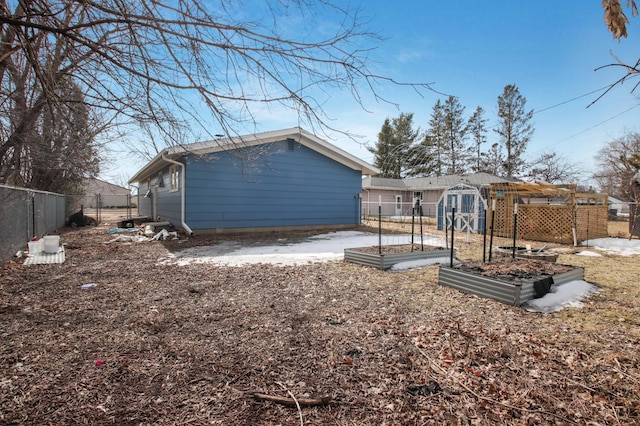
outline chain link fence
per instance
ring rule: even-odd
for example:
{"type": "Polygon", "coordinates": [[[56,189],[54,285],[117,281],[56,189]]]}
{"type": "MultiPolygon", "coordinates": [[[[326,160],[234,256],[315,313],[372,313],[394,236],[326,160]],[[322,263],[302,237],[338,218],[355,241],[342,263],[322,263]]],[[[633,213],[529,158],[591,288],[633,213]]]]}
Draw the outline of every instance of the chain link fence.
{"type": "Polygon", "coordinates": [[[2,234],[0,241],[0,257],[4,260],[8,259],[21,249],[26,248],[28,242],[35,236],[41,236],[52,233],[65,225],[67,200],[65,195],[15,187],[0,185],[0,227],[2,234]]]}

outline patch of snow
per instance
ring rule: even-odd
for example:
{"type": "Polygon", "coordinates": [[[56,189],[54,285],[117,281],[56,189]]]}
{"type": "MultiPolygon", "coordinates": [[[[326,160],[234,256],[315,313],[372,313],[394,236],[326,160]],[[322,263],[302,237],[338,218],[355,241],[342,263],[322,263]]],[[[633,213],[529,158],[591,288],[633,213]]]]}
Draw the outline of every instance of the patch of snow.
{"type": "Polygon", "coordinates": [[[549,313],[556,312],[566,307],[583,308],[582,298],[594,292],[598,291],[598,287],[583,280],[575,280],[566,283],[552,286],[551,291],[541,298],[530,300],[522,306],[528,311],[535,312],[549,313]]]}
{"type": "MultiPolygon", "coordinates": [[[[236,242],[226,241],[210,246],[192,247],[170,255],[158,263],[183,265],[209,263],[226,266],[242,266],[252,264],[266,263],[284,266],[302,265],[312,263],[344,259],[344,250],[350,248],[377,246],[379,241],[377,234],[359,231],[340,231],[317,235],[302,239],[280,239],[274,244],[266,244],[257,243],[250,245],[243,245],[236,242]]],[[[438,246],[446,244],[443,238],[425,235],[425,244],[438,246]]],[[[393,244],[411,244],[411,235],[393,235],[393,244]]],[[[414,236],[414,243],[420,243],[420,236],[414,236]]]]}
{"type": "MultiPolygon", "coordinates": [[[[389,271],[395,272],[399,272],[431,266],[435,264],[450,264],[450,257],[446,256],[447,257],[441,257],[436,258],[413,260],[415,261],[400,262],[392,265],[389,271]]],[[[458,260],[454,259],[453,264],[461,263],[458,260]]]]}
{"type": "Polygon", "coordinates": [[[603,251],[608,254],[615,254],[625,256],[640,255],[640,240],[636,239],[616,238],[601,238],[599,239],[588,240],[582,243],[583,246],[591,247],[603,251]]]}

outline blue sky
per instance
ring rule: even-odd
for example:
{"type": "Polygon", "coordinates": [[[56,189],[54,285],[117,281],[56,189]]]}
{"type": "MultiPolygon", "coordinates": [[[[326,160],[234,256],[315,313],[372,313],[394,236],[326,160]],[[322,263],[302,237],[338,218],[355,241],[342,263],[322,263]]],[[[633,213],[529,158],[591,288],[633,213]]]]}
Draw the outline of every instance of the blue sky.
{"type": "MultiPolygon", "coordinates": [[[[527,107],[536,111],[534,118],[535,132],[527,152],[532,158],[544,151],[553,151],[593,169],[596,152],[613,138],[619,137],[626,131],[639,130],[640,100],[630,92],[637,79],[615,88],[592,106],[586,108],[602,91],[581,97],[609,85],[622,75],[621,69],[593,70],[615,61],[612,52],[625,62],[634,63],[640,56],[640,17],[631,21],[628,38],[618,42],[613,39],[603,23],[603,14],[599,1],[545,1],[525,2],[503,1],[482,2],[476,1],[439,2],[431,1],[400,1],[392,5],[385,1],[374,0],[363,6],[366,13],[371,13],[373,27],[386,38],[379,47],[375,59],[379,68],[399,80],[433,82],[433,88],[444,94],[458,96],[468,117],[478,105],[485,109],[489,127],[496,122],[497,99],[506,84],[516,84],[527,101],[527,107]]],[[[435,100],[446,97],[430,92],[423,99],[408,90],[393,90],[399,110],[387,105],[375,105],[371,121],[363,118],[357,128],[374,144],[384,117],[396,117],[400,112],[414,112],[414,123],[426,127],[435,100]]],[[[357,149],[363,159],[373,161],[370,153],[357,149]]],[[[489,143],[496,141],[494,133],[489,132],[489,143]]]]}
{"type": "MultiPolygon", "coordinates": [[[[366,150],[365,145],[375,145],[377,134],[385,118],[397,117],[401,112],[414,114],[414,124],[425,129],[435,102],[450,95],[458,96],[468,118],[478,105],[485,109],[489,128],[496,123],[497,98],[507,84],[515,84],[527,101],[527,108],[536,111],[534,118],[535,133],[526,154],[532,158],[543,152],[555,152],[583,165],[588,170],[593,169],[595,154],[610,140],[621,136],[627,131],[640,131],[640,99],[630,92],[638,78],[615,88],[592,106],[586,107],[603,92],[596,92],[622,76],[622,70],[613,68],[594,71],[598,67],[615,62],[612,52],[627,63],[635,63],[640,56],[640,18],[630,18],[629,37],[619,42],[613,39],[604,24],[600,1],[567,0],[562,2],[542,0],[525,2],[505,0],[487,2],[463,0],[453,2],[418,0],[393,2],[378,0],[361,2],[361,14],[370,30],[383,37],[371,55],[371,71],[405,82],[433,83],[432,87],[443,94],[424,92],[422,96],[407,88],[386,85],[379,88],[381,94],[396,103],[398,107],[365,96],[366,112],[346,93],[334,93],[325,105],[325,111],[332,119],[331,126],[362,136],[355,142],[338,133],[328,135],[328,140],[364,160],[373,162],[373,156],[366,150]]],[[[298,126],[297,118],[273,110],[271,115],[259,116],[259,131],[298,126]]],[[[113,170],[104,173],[111,181],[122,182],[144,164],[142,160],[124,171],[113,170]]],[[[488,133],[488,144],[498,141],[492,131],[488,133]]]]}

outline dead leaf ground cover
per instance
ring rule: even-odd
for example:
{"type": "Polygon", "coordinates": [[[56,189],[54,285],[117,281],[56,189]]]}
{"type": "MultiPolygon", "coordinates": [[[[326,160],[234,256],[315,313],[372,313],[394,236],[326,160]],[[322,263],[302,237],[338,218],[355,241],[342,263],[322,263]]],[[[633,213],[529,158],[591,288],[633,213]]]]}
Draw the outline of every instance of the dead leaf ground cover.
{"type": "MultiPolygon", "coordinates": [[[[555,314],[532,313],[437,285],[437,266],[394,274],[341,261],[288,268],[266,265],[237,268],[202,264],[179,266],[158,263],[170,250],[217,241],[199,236],[186,243],[162,242],[103,245],[109,238],[102,227],[64,232],[61,240],[68,245],[65,264],[24,266],[19,259],[6,262],[0,270],[0,423],[7,424],[209,424],[267,425],[566,424],[640,424],[639,305],[638,258],[608,255],[598,258],[562,254],[558,262],[585,267],[585,278],[603,289],[588,299],[583,309],[566,309],[555,314]],[[329,398],[328,405],[297,408],[253,398],[253,392],[300,399],[329,398]],[[98,284],[87,290],[80,289],[86,283],[98,284]]],[[[457,245],[458,257],[475,261],[481,258],[482,242],[478,239],[457,245]]]]}

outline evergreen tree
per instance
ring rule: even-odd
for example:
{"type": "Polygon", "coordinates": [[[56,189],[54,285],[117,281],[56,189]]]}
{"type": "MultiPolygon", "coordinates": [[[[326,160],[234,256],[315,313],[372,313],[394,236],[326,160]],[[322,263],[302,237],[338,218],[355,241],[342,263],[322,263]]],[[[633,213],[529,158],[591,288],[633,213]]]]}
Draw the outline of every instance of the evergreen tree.
{"type": "Polygon", "coordinates": [[[374,148],[368,147],[369,151],[375,154],[375,158],[374,165],[381,170],[380,177],[393,178],[400,179],[405,177],[410,166],[411,149],[419,134],[419,130],[413,130],[413,113],[401,113],[399,117],[390,120],[386,118],[378,135],[378,140],[374,148]]]}
{"type": "Polygon", "coordinates": [[[443,175],[445,172],[445,156],[444,152],[445,140],[445,132],[444,107],[439,98],[434,105],[429,122],[429,128],[427,132],[427,136],[430,141],[430,145],[433,151],[434,172],[439,176],[443,175]]]}
{"type": "Polygon", "coordinates": [[[533,110],[526,111],[525,107],[526,103],[526,99],[521,95],[516,85],[506,85],[502,94],[498,98],[498,127],[493,130],[499,135],[499,141],[506,155],[502,170],[505,177],[518,177],[524,170],[525,164],[524,155],[528,143],[533,135],[534,129],[531,122],[533,114],[533,110]]]}
{"type": "Polygon", "coordinates": [[[504,157],[500,147],[500,143],[493,143],[489,151],[481,153],[482,157],[482,167],[481,171],[483,171],[495,175],[499,175],[503,167],[504,163],[504,157]]]}
{"type": "Polygon", "coordinates": [[[486,122],[489,120],[484,117],[485,110],[480,106],[478,106],[468,121],[468,127],[473,143],[475,149],[473,165],[471,167],[474,172],[479,172],[483,170],[482,146],[487,140],[487,135],[486,122]]]}
{"type": "Polygon", "coordinates": [[[456,97],[450,96],[445,102],[443,110],[444,112],[444,142],[447,164],[446,173],[451,174],[466,172],[469,155],[469,149],[465,145],[465,140],[467,132],[467,126],[463,117],[464,109],[456,97]]]}
{"type": "Polygon", "coordinates": [[[55,92],[60,101],[57,105],[44,107],[40,119],[34,122],[33,126],[23,133],[22,143],[12,148],[9,152],[13,157],[12,169],[2,170],[11,174],[13,182],[22,186],[42,190],[67,194],[79,194],[82,190],[82,182],[86,177],[95,176],[99,170],[98,148],[94,135],[100,131],[92,114],[91,109],[80,88],[70,77],[58,83],[55,92]]]}
{"type": "Polygon", "coordinates": [[[406,177],[422,177],[431,175],[436,172],[437,163],[434,158],[435,149],[433,140],[430,135],[427,134],[423,136],[423,140],[418,144],[411,147],[410,146],[408,159],[409,157],[408,169],[406,173],[406,177]]]}

